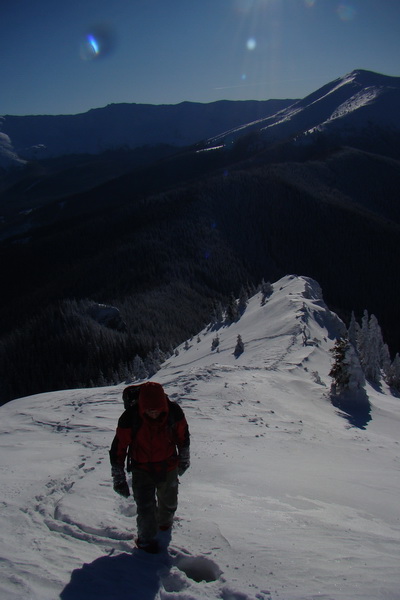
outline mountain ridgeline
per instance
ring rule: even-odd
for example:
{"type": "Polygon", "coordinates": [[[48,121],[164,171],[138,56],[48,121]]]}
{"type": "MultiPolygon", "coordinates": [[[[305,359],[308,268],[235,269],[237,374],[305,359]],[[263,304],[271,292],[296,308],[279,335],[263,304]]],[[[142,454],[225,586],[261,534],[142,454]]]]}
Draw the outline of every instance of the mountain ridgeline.
{"type": "MultiPolygon", "coordinates": [[[[75,154],[31,161],[15,170],[1,172],[0,253],[3,286],[0,302],[0,401],[53,389],[97,385],[130,379],[139,367],[149,374],[167,352],[202,328],[218,302],[227,303],[231,293],[238,296],[241,289],[294,272],[320,281],[327,305],[348,323],[352,309],[359,318],[364,309],[376,315],[393,354],[400,349],[400,325],[398,321],[400,224],[400,117],[396,107],[400,101],[400,79],[356,70],[302,100],[281,105],[275,114],[258,115],[249,125],[244,120],[207,137],[211,120],[215,132],[219,117],[208,105],[209,118],[196,143],[183,148],[161,134],[144,147],[109,148],[104,152],[75,154]],[[96,317],[98,305],[116,306],[121,319],[104,322],[96,317]]],[[[39,135],[28,142],[33,145],[42,143],[39,135]]],[[[150,119],[151,136],[158,129],[150,119]]],[[[16,148],[11,131],[5,131],[16,148]]]]}

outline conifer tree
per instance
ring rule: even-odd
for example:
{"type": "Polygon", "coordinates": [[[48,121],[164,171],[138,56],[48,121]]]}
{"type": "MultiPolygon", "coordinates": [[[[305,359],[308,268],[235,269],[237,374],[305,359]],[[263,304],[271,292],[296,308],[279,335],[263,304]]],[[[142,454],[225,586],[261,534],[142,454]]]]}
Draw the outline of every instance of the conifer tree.
{"type": "Polygon", "coordinates": [[[391,365],[392,365],[391,361],[390,352],[387,344],[383,343],[382,354],[382,358],[381,356],[382,364],[382,368],[384,376],[385,380],[386,379],[390,371],[391,365]]]}
{"type": "Polygon", "coordinates": [[[332,378],[331,391],[332,396],[348,396],[353,395],[354,397],[363,389],[365,382],[364,376],[357,356],[354,348],[346,338],[339,338],[332,349],[332,353],[334,361],[331,370],[329,374],[332,378]]]}
{"type": "Polygon", "coordinates": [[[367,362],[368,353],[369,333],[369,316],[367,310],[365,310],[362,318],[361,325],[358,329],[356,338],[357,342],[357,350],[359,357],[361,365],[364,370],[364,367],[367,362]]]}
{"type": "Polygon", "coordinates": [[[348,338],[350,342],[357,351],[357,340],[360,328],[360,327],[355,318],[354,310],[353,312],[352,310],[351,317],[351,318],[348,330],[348,338]]]}
{"type": "Polygon", "coordinates": [[[213,303],[213,307],[211,319],[212,324],[222,323],[223,319],[223,310],[221,302],[217,300],[216,299],[213,303]]]}
{"type": "Polygon", "coordinates": [[[260,286],[261,296],[262,294],[261,303],[262,307],[266,302],[267,299],[271,296],[273,292],[273,288],[272,284],[268,281],[269,282],[265,282],[263,278],[260,286]]]}
{"type": "Polygon", "coordinates": [[[240,315],[239,313],[238,304],[232,292],[231,297],[229,303],[226,310],[226,320],[231,323],[235,322],[239,319],[240,315]]]}
{"type": "Polygon", "coordinates": [[[218,334],[213,338],[211,348],[212,352],[213,351],[219,347],[220,340],[218,334]]]}
{"type": "Polygon", "coordinates": [[[148,373],[146,369],[145,365],[141,357],[137,355],[134,358],[132,367],[134,378],[140,380],[146,379],[148,377],[148,373]]]}
{"type": "Polygon", "coordinates": [[[386,378],[387,383],[391,388],[397,392],[400,392],[400,357],[398,353],[397,353],[393,361],[388,370],[386,378]]]}
{"type": "Polygon", "coordinates": [[[238,310],[240,315],[242,315],[245,311],[248,304],[249,299],[248,294],[246,289],[242,286],[241,290],[240,291],[238,303],[238,310]]]}
{"type": "Polygon", "coordinates": [[[381,360],[383,349],[383,342],[381,330],[375,315],[371,315],[368,325],[368,332],[364,371],[366,378],[373,383],[379,383],[381,376],[381,360]]]}
{"type": "Polygon", "coordinates": [[[234,352],[234,354],[236,358],[241,355],[244,351],[244,344],[242,340],[240,333],[237,337],[237,341],[236,346],[234,352]]]}

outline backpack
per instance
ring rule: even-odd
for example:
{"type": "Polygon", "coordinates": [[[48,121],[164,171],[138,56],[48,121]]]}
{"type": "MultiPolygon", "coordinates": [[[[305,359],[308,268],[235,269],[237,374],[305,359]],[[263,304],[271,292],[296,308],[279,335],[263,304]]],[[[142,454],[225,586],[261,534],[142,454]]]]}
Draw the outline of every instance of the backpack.
{"type": "Polygon", "coordinates": [[[123,400],[125,410],[132,407],[137,404],[141,387],[141,384],[137,385],[131,385],[127,387],[123,390],[122,398],[123,400]]]}

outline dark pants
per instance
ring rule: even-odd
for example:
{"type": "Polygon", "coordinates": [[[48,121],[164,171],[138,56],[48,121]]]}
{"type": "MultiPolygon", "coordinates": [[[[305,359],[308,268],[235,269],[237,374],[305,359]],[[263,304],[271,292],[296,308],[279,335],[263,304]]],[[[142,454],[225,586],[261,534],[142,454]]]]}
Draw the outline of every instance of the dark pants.
{"type": "Polygon", "coordinates": [[[159,526],[171,526],[175,512],[177,508],[178,492],[178,478],[177,469],[167,472],[164,481],[159,481],[150,473],[144,470],[134,469],[132,473],[132,484],[133,494],[137,507],[137,525],[138,537],[143,541],[150,541],[156,536],[159,526]]]}

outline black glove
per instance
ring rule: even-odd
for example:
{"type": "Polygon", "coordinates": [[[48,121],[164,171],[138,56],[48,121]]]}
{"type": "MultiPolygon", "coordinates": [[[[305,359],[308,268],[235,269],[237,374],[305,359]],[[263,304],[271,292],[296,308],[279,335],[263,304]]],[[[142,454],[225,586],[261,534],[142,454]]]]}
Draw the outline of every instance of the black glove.
{"type": "Polygon", "coordinates": [[[178,475],[181,477],[190,466],[190,452],[189,447],[186,447],[181,450],[179,454],[178,471],[178,475]]]}
{"type": "Polygon", "coordinates": [[[114,491],[120,495],[126,498],[130,496],[129,488],[126,480],[125,473],[123,469],[119,467],[112,467],[113,487],[114,491]]]}

